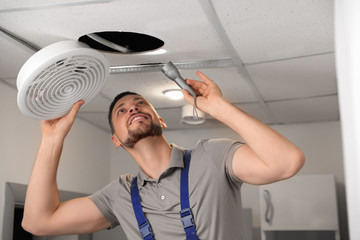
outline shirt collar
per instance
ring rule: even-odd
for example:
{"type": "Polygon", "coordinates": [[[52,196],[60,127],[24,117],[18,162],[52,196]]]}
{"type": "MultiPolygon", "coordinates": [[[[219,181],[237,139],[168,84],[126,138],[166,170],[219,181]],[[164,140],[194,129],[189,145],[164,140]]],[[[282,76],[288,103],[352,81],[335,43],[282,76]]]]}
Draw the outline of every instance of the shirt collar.
{"type": "MultiPolygon", "coordinates": [[[[183,160],[184,154],[185,156],[186,149],[178,147],[178,146],[174,144],[169,145],[173,148],[172,149],[169,166],[164,172],[160,175],[159,180],[164,177],[168,175],[169,172],[175,168],[184,168],[184,164],[183,160]]],[[[159,181],[149,177],[139,166],[138,175],[138,187],[140,188],[145,185],[147,181],[154,182],[159,181]]]]}

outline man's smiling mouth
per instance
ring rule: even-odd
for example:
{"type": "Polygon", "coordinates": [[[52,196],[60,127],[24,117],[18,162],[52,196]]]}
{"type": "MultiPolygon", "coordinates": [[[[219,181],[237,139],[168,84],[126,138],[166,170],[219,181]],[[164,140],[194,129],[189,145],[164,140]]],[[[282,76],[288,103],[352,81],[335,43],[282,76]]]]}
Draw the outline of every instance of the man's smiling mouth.
{"type": "Polygon", "coordinates": [[[133,115],[132,115],[129,120],[128,123],[128,125],[130,125],[136,122],[137,122],[141,121],[145,119],[146,121],[150,116],[150,115],[142,113],[137,113],[133,115]]]}

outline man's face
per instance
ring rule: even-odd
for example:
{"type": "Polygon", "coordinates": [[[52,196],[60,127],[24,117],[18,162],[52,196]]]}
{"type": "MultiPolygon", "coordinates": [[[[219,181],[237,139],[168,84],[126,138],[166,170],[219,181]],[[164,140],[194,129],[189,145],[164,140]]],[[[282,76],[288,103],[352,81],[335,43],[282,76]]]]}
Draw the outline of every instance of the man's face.
{"type": "Polygon", "coordinates": [[[132,148],[137,142],[144,138],[151,136],[162,136],[162,127],[166,127],[163,121],[157,114],[155,110],[151,104],[142,97],[138,95],[127,95],[122,98],[118,100],[113,109],[112,114],[112,119],[115,131],[112,138],[114,143],[116,147],[123,146],[128,148],[132,148]]]}

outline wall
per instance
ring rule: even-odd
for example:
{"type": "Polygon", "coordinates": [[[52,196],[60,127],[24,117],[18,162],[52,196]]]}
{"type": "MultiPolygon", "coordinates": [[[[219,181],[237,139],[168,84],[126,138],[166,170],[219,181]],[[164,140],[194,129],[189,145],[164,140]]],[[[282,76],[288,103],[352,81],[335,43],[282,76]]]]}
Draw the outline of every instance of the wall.
{"type": "MultiPolygon", "coordinates": [[[[341,235],[341,239],[346,240],[348,237],[344,177],[342,150],[340,122],[336,121],[332,122],[327,122],[271,126],[276,130],[288,138],[303,150],[306,156],[306,164],[299,173],[301,175],[324,174],[331,174],[335,175],[337,182],[337,190],[339,210],[339,216],[341,235]]],[[[229,129],[225,128],[218,128],[216,129],[207,129],[172,131],[165,131],[165,136],[168,141],[187,148],[191,148],[197,142],[199,138],[212,138],[223,137],[235,139],[239,139],[239,137],[229,129]]],[[[243,206],[247,208],[252,208],[253,212],[254,239],[260,239],[260,233],[259,192],[258,187],[246,184],[242,188],[243,198],[243,206]]],[[[134,162],[124,150],[112,147],[111,154],[111,177],[115,178],[122,173],[136,173],[137,167],[134,162]]]]}
{"type": "MultiPolygon", "coordinates": [[[[1,237],[3,222],[7,220],[3,218],[4,192],[5,182],[10,182],[27,184],[29,179],[34,159],[35,159],[41,136],[40,129],[40,122],[23,116],[18,109],[16,102],[16,97],[17,91],[4,85],[0,84],[0,97],[1,101],[0,108],[0,134],[0,229],[0,235],[1,237]]],[[[109,179],[109,145],[111,141],[108,134],[79,119],[77,119],[65,143],[64,149],[58,175],[58,183],[59,189],[84,193],[92,193],[108,183],[109,179]]]]}

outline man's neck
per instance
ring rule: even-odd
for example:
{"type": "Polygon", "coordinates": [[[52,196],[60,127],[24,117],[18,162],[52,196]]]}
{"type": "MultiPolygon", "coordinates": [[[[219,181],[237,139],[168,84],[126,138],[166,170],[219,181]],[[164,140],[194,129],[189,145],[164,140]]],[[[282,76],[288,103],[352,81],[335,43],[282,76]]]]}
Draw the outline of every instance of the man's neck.
{"type": "Polygon", "coordinates": [[[154,179],[158,179],[159,177],[169,166],[172,149],[171,147],[163,136],[158,136],[156,137],[149,137],[142,139],[136,143],[134,147],[129,149],[126,149],[132,156],[145,173],[149,176],[154,179]]]}

